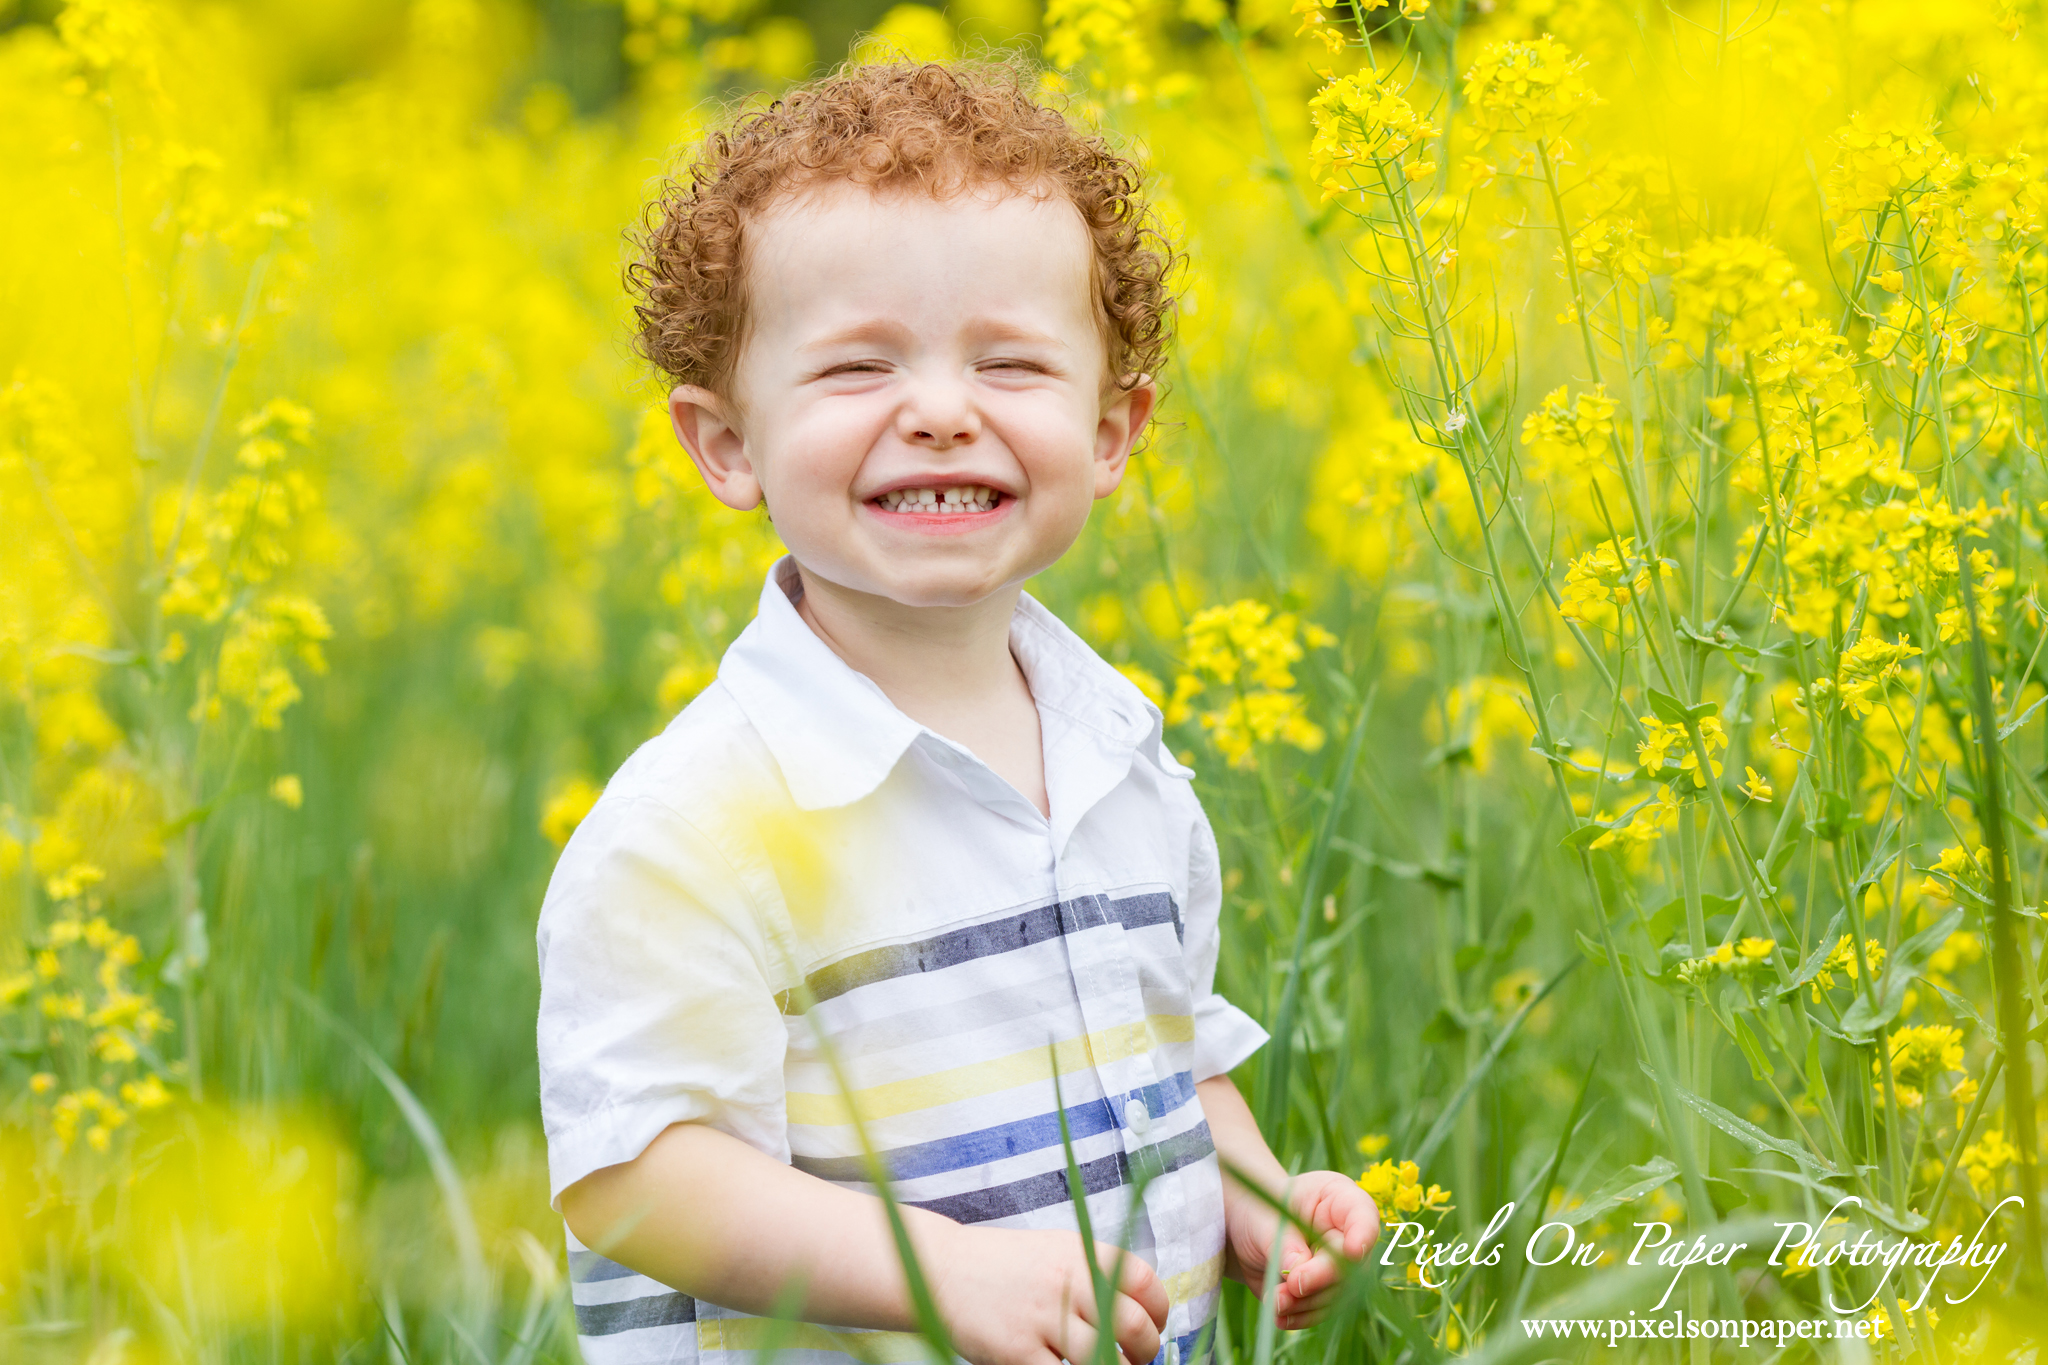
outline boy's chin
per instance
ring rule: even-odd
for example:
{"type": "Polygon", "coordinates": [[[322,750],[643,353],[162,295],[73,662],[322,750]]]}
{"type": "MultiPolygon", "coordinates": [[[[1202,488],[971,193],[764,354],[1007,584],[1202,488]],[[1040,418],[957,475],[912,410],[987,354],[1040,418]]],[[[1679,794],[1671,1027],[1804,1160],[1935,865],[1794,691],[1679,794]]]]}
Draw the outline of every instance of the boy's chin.
{"type": "Polygon", "coordinates": [[[900,563],[878,566],[870,572],[812,574],[830,581],[838,590],[885,601],[900,607],[924,610],[959,610],[975,607],[1022,583],[1037,571],[1004,564],[966,564],[955,561],[930,564],[900,563]]]}

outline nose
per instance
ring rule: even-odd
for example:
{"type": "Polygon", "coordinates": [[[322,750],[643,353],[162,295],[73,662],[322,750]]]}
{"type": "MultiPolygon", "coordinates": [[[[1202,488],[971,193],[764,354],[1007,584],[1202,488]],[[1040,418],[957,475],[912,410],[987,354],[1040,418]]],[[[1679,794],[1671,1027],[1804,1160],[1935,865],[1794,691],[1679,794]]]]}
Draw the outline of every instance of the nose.
{"type": "Polygon", "coordinates": [[[981,418],[967,386],[954,379],[923,378],[909,386],[897,416],[897,434],[905,443],[940,450],[974,442],[981,433],[981,418]]]}

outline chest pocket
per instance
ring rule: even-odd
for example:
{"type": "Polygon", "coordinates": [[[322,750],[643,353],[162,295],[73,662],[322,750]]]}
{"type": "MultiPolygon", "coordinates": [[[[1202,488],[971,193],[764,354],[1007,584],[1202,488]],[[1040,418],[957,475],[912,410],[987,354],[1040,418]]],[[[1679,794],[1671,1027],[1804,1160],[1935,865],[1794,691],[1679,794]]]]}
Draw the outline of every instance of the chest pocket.
{"type": "Polygon", "coordinates": [[[1172,896],[1164,891],[1146,891],[1117,896],[1090,897],[1100,905],[1101,919],[1122,925],[1122,948],[1130,964],[1148,1021],[1192,1017],[1192,994],[1183,949],[1185,930],[1179,909],[1172,896]]]}

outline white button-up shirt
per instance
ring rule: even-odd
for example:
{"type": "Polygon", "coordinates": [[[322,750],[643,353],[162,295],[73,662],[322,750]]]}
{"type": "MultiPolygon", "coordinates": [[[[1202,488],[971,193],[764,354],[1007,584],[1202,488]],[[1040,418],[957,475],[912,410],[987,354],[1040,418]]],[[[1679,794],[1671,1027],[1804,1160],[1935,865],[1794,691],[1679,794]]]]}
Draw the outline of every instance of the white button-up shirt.
{"type": "MultiPolygon", "coordinates": [[[[1158,1269],[1172,1303],[1161,1361],[1182,1361],[1216,1309],[1224,1231],[1221,1174],[1194,1083],[1234,1068],[1267,1039],[1264,1029],[1213,991],[1221,891],[1216,845],[1189,778],[1162,743],[1159,711],[1028,594],[1017,606],[1009,639],[1039,711],[1050,819],[965,748],[910,719],[812,633],[791,602],[801,586],[787,558],[768,575],[757,616],[723,656],[717,681],[623,765],[560,856],[540,917],[539,1080],[554,1196],[592,1170],[633,1159],[670,1123],[703,1121],[831,1183],[871,1192],[853,1119],[857,1113],[901,1200],[968,1224],[1076,1229],[1059,1124],[1062,1103],[1097,1238],[1127,1244],[1158,1269]],[[1135,1211],[1130,1192],[1139,1172],[1152,1176],[1135,1211]]],[[[588,1250],[570,1236],[571,1275],[582,1349],[593,1365],[749,1359],[766,1321],[685,1296],[588,1250]]],[[[817,1326],[798,1330],[789,1360],[923,1359],[908,1336],[817,1326]]]]}

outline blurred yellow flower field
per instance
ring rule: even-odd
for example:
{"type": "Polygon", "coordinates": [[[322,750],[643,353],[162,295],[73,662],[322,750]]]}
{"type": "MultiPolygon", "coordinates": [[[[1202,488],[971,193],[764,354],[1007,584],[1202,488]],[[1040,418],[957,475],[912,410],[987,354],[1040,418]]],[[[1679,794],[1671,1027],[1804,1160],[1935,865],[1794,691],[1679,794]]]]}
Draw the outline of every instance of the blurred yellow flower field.
{"type": "MultiPolygon", "coordinates": [[[[1044,61],[1047,95],[1140,148],[1188,261],[1162,418],[1130,477],[1036,592],[1153,698],[1219,832],[1227,887],[1219,987],[1275,1035],[1238,1078],[1282,1160],[1354,1170],[1409,1248],[1493,1232],[1498,1263],[1368,1262],[1328,1324],[1275,1340],[1232,1286],[1219,1360],[1532,1358],[1518,1322],[1557,1300],[1648,1310],[1624,1264],[1637,1225],[1799,1220],[1821,1230],[1788,1259],[1684,1270],[1674,1302],[1695,1318],[1864,1319],[1869,1354],[2022,1360],[2048,1326],[2038,1196],[2048,753],[2041,597],[2048,468],[2048,19],[2031,0],[1651,5],[1625,0],[1069,0],[795,7],[754,0],[369,0],[321,6],[18,0],[0,13],[0,918],[0,1359],[31,1361],[572,1361],[577,1347],[533,1091],[534,919],[551,861],[619,762],[709,683],[781,548],[767,520],[713,503],[671,438],[652,378],[629,351],[625,235],[656,180],[726,101],[758,99],[836,61],[947,58],[1009,44],[1044,61]],[[2010,1246],[1981,1293],[1955,1281],[1828,1258],[1834,1238],[1970,1238],[2010,1246]],[[1605,1249],[1545,1266],[1523,1252],[1541,1225],[1605,1249]]],[[[1700,1361],[1739,1348],[1698,1340],[1627,1348],[1700,1361]]]]}

